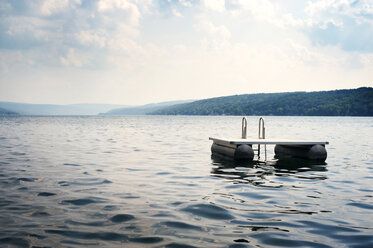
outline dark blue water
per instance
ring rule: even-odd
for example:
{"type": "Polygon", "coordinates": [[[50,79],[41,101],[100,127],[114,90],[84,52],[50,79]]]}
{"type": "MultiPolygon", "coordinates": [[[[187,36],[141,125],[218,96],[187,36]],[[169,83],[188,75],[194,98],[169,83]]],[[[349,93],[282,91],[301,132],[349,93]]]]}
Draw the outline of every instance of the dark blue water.
{"type": "MultiPolygon", "coordinates": [[[[0,247],[223,247],[373,247],[373,118],[331,117],[265,117],[266,138],[312,139],[329,141],[327,163],[309,163],[299,160],[276,161],[273,157],[273,146],[268,146],[268,162],[239,163],[211,157],[209,136],[239,138],[241,134],[241,117],[204,117],[132,116],[128,117],[12,117],[0,119],[0,247]]],[[[258,130],[258,117],[248,117],[248,136],[256,138],[258,130]]]]}

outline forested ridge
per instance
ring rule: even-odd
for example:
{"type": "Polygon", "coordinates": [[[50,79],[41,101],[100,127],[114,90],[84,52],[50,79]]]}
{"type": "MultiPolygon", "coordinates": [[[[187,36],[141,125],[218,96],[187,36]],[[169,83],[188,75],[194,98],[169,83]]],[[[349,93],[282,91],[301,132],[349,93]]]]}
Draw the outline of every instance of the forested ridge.
{"type": "Polygon", "coordinates": [[[190,103],[174,105],[151,113],[151,114],[170,115],[257,115],[302,116],[373,116],[373,88],[369,87],[364,87],[356,89],[337,90],[329,91],[307,92],[266,93],[238,95],[214,98],[195,101],[190,103]]]}

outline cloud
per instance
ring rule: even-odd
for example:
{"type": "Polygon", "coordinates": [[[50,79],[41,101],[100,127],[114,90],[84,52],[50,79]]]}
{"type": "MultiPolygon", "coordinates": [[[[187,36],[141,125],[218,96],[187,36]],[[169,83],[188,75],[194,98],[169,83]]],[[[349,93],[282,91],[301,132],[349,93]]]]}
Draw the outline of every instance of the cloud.
{"type": "Polygon", "coordinates": [[[79,43],[85,46],[94,45],[92,46],[97,46],[98,48],[102,48],[106,46],[106,37],[99,31],[98,31],[83,30],[76,34],[76,38],[79,43]]]}
{"type": "Polygon", "coordinates": [[[183,17],[183,16],[178,10],[174,9],[172,9],[172,14],[177,17],[183,17]]]}
{"type": "MultiPolygon", "coordinates": [[[[86,65],[93,66],[102,64],[102,53],[108,54],[122,50],[129,52],[129,47],[137,47],[138,28],[141,15],[140,9],[146,10],[152,3],[148,0],[99,0],[95,1],[69,0],[20,0],[18,1],[3,1],[0,5],[0,9],[3,13],[0,17],[0,49],[19,51],[24,56],[38,56],[27,58],[42,64],[53,64],[60,63],[65,66],[72,66],[81,67],[86,65]],[[127,41],[123,44],[132,44],[129,46],[118,44],[120,40],[127,41]],[[48,53],[52,56],[40,56],[36,54],[48,53]],[[30,53],[25,51],[31,49],[35,52],[30,53]],[[86,59],[96,57],[98,59],[86,59]]],[[[134,53],[141,49],[134,49],[134,53]]]]}
{"type": "Polygon", "coordinates": [[[305,34],[314,45],[319,46],[337,46],[346,51],[358,51],[368,53],[373,52],[373,13],[373,2],[370,0],[324,0],[308,1],[303,8],[293,12],[277,2],[265,0],[255,0],[251,1],[237,0],[232,1],[226,1],[225,5],[227,10],[231,12],[234,16],[241,16],[249,14],[254,20],[264,22],[279,28],[294,29],[305,34]]]}
{"type": "Polygon", "coordinates": [[[230,8],[236,10],[234,11],[247,12],[251,13],[255,18],[271,21],[270,20],[275,16],[276,12],[276,6],[269,1],[267,0],[253,0],[249,1],[243,0],[236,0],[231,3],[230,4],[230,8]]]}
{"type": "Polygon", "coordinates": [[[97,4],[99,13],[100,12],[107,13],[109,12],[112,16],[114,12],[120,15],[124,13],[128,20],[129,20],[129,24],[132,25],[137,26],[140,17],[140,13],[136,5],[131,2],[127,0],[99,0],[98,4],[97,4]]]}
{"type": "Polygon", "coordinates": [[[77,56],[74,49],[72,48],[70,48],[67,53],[65,57],[60,57],[60,60],[63,65],[68,66],[72,65],[76,67],[80,67],[87,63],[87,59],[82,57],[77,56]]]}
{"type": "Polygon", "coordinates": [[[188,7],[192,7],[193,5],[194,4],[190,1],[186,0],[179,0],[179,3],[183,6],[188,7]]]}
{"type": "Polygon", "coordinates": [[[203,2],[206,8],[211,9],[211,10],[221,12],[225,10],[225,0],[203,0],[203,2]]]}
{"type": "Polygon", "coordinates": [[[73,8],[81,4],[81,0],[45,0],[41,5],[40,10],[42,14],[48,16],[58,13],[63,12],[66,8],[71,7],[73,8]]]}
{"type": "Polygon", "coordinates": [[[197,25],[195,26],[197,30],[198,30],[204,34],[204,36],[201,41],[203,47],[210,49],[221,49],[225,47],[229,46],[229,42],[231,35],[231,33],[227,27],[223,25],[218,25],[220,26],[215,25],[209,20],[205,17],[201,16],[197,25]]]}
{"type": "Polygon", "coordinates": [[[0,48],[5,49],[28,49],[40,45],[46,41],[48,36],[48,32],[44,29],[48,27],[48,23],[44,21],[34,17],[30,16],[11,16],[2,18],[0,26],[0,48]]]}
{"type": "Polygon", "coordinates": [[[152,10],[147,13],[152,12],[157,13],[163,16],[168,18],[177,17],[184,17],[184,11],[193,7],[196,7],[197,3],[200,0],[157,0],[153,6],[152,4],[152,10]]]}
{"type": "Polygon", "coordinates": [[[326,1],[322,0],[322,1],[309,2],[305,10],[310,20],[311,26],[304,30],[314,44],[325,46],[329,45],[340,46],[343,50],[350,51],[373,52],[373,2],[365,0],[347,0],[343,1],[331,0],[326,1]]]}

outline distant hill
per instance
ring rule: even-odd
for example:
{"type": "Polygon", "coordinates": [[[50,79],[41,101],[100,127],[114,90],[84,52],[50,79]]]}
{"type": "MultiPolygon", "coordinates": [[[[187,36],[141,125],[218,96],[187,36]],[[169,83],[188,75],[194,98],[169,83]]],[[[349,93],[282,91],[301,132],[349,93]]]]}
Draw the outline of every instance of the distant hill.
{"type": "Polygon", "coordinates": [[[16,112],[22,115],[96,115],[102,112],[106,112],[113,108],[124,107],[124,105],[100,104],[80,104],[64,105],[42,104],[12,103],[14,102],[0,102],[0,108],[2,108],[11,111],[16,112]]]}
{"type": "Polygon", "coordinates": [[[105,113],[101,113],[100,115],[145,115],[173,105],[185,103],[192,102],[192,100],[183,100],[179,101],[172,101],[157,103],[148,104],[140,106],[128,107],[123,108],[113,109],[105,113]]]}
{"type": "Polygon", "coordinates": [[[356,89],[352,89],[314,92],[298,92],[276,93],[249,94],[220,97],[196,101],[189,103],[170,106],[153,112],[150,114],[171,115],[257,115],[304,116],[373,116],[373,88],[366,87],[356,89]]]}
{"type": "Polygon", "coordinates": [[[2,108],[0,108],[0,116],[10,116],[19,115],[18,113],[2,108]]]}

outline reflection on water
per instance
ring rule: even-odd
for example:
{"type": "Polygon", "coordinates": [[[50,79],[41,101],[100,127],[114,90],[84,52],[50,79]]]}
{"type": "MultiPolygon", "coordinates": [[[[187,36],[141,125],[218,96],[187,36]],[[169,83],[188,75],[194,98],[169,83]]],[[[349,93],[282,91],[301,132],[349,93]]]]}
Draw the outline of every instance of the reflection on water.
{"type": "Polygon", "coordinates": [[[212,165],[211,175],[217,177],[224,178],[232,180],[236,183],[248,183],[255,186],[268,187],[281,187],[281,182],[274,184],[273,176],[284,177],[293,177],[307,179],[314,179],[323,180],[328,178],[325,174],[320,175],[312,173],[305,174],[301,172],[311,171],[326,172],[327,170],[326,165],[328,164],[324,162],[318,162],[303,160],[304,159],[288,158],[279,160],[263,161],[240,162],[224,158],[214,154],[211,155],[212,165]],[[267,180],[272,177],[271,181],[267,180]]]}
{"type": "Polygon", "coordinates": [[[291,172],[296,171],[300,172],[303,171],[307,170],[314,171],[327,171],[327,162],[311,161],[302,159],[292,158],[282,158],[282,159],[274,161],[269,161],[268,164],[273,166],[278,170],[283,170],[291,172]]]}
{"type": "MultiPolygon", "coordinates": [[[[266,117],[267,136],[275,138],[285,138],[283,131],[291,128],[294,140],[305,136],[329,140],[327,163],[313,163],[302,160],[273,160],[273,151],[268,148],[268,162],[237,162],[211,156],[209,136],[235,137],[240,135],[241,117],[132,116],[128,117],[16,117],[0,119],[0,247],[233,247],[373,247],[373,224],[371,219],[373,208],[373,191],[371,187],[373,170],[372,149],[373,145],[372,118],[344,118],[294,117],[266,117]]],[[[257,117],[249,117],[248,124],[257,124],[257,117]]]]}

